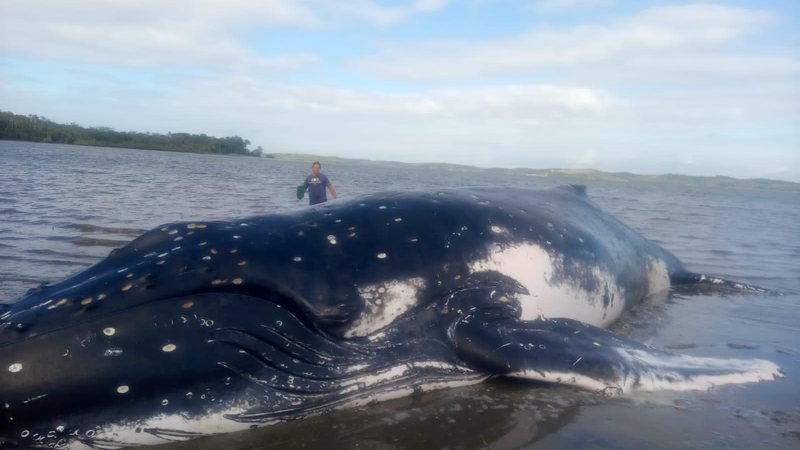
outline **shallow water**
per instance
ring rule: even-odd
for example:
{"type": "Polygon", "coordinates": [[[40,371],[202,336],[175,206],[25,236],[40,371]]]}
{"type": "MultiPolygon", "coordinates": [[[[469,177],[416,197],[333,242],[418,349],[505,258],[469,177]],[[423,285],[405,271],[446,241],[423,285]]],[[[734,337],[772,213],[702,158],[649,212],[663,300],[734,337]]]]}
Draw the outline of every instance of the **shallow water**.
{"type": "MultiPolygon", "coordinates": [[[[620,448],[788,448],[800,446],[800,241],[800,194],[775,191],[688,188],[674,185],[634,183],[589,183],[589,195],[607,211],[677,255],[691,269],[786,291],[786,295],[727,295],[682,290],[648,300],[625,316],[614,330],[656,346],[691,355],[769,359],[782,366],[787,376],[775,382],[722,387],[705,392],[652,393],[610,398],[571,389],[496,380],[474,386],[430,393],[250,431],[213,437],[162,447],[177,449],[202,448],[319,448],[442,448],[620,448]]],[[[306,176],[308,164],[239,157],[51,145],[0,141],[0,302],[12,301],[40,283],[55,281],[97,262],[115,247],[160,224],[182,220],[208,220],[257,215],[306,206],[294,198],[294,187],[306,176]]],[[[551,186],[571,181],[544,177],[511,176],[495,171],[448,171],[409,167],[394,169],[331,165],[324,168],[343,199],[381,190],[476,186],[551,186]]]]}

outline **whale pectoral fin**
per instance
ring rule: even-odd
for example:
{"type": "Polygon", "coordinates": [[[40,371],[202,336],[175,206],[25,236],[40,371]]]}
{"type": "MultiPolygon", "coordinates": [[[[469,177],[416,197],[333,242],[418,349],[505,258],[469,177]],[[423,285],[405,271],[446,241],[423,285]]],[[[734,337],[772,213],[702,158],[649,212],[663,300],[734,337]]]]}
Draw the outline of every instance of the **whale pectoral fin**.
{"type": "Polygon", "coordinates": [[[684,288],[689,288],[695,291],[724,295],[729,294],[743,294],[753,293],[758,294],[779,295],[788,293],[773,289],[749,284],[712,275],[684,271],[680,271],[670,275],[670,280],[673,290],[684,288]]]}
{"type": "Polygon", "coordinates": [[[546,382],[572,385],[591,390],[612,393],[635,391],[707,389],[720,384],[742,383],[769,380],[782,376],[779,367],[768,360],[754,360],[705,358],[680,355],[653,348],[602,329],[569,319],[545,319],[526,321],[506,316],[497,308],[489,308],[471,312],[454,322],[450,329],[450,336],[459,356],[471,367],[501,375],[546,382]]]}

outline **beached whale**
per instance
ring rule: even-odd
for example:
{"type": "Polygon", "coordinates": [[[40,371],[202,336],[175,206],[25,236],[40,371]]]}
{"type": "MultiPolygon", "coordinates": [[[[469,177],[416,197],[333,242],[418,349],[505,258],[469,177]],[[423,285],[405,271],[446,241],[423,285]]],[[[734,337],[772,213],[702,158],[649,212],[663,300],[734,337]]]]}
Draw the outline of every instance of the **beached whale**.
{"type": "Polygon", "coordinates": [[[674,283],[709,280],[686,270],[678,259],[598,208],[578,185],[543,190],[479,189],[384,193],[289,212],[234,221],[173,223],[151,230],[88,269],[57,283],[35,289],[18,301],[0,307],[0,436],[7,445],[108,448],[165,442],[262,425],[428,390],[475,383],[495,375],[570,385],[606,393],[666,389],[704,389],[717,384],[752,382],[780,377],[780,369],[770,361],[689,357],[655,349],[603,330],[628,307],[674,283]]]}

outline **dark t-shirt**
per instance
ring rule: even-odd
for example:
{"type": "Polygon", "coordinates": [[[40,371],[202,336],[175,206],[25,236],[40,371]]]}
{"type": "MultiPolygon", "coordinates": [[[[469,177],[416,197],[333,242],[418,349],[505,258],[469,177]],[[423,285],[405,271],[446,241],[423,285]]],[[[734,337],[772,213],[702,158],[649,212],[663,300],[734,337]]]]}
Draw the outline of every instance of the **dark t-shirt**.
{"type": "Polygon", "coordinates": [[[328,179],[323,173],[316,177],[313,174],[308,176],[304,184],[305,187],[309,195],[309,204],[313,205],[318,203],[327,202],[326,188],[331,184],[328,179]]]}

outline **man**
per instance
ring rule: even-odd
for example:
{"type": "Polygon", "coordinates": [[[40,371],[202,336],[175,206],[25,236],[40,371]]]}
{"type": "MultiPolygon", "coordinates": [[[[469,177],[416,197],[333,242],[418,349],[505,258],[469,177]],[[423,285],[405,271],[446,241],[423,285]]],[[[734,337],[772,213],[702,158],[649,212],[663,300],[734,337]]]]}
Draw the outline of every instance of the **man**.
{"type": "Polygon", "coordinates": [[[316,161],[312,165],[312,174],[307,177],[305,181],[304,186],[309,195],[309,204],[312,205],[325,202],[327,201],[326,188],[330,192],[333,199],[337,198],[335,189],[327,177],[321,173],[321,164],[316,161]]]}

